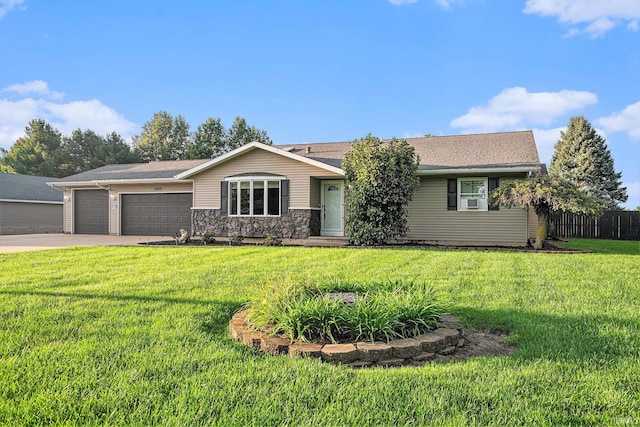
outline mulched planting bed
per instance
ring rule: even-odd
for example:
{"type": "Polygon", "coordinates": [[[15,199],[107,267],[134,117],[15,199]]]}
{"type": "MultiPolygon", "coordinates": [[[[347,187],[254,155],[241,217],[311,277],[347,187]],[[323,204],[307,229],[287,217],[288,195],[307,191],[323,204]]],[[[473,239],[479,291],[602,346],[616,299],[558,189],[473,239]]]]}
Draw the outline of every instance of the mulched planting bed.
{"type": "MultiPolygon", "coordinates": [[[[412,243],[369,246],[363,246],[347,245],[341,247],[348,248],[375,248],[379,249],[398,248],[428,248],[441,249],[464,250],[491,251],[525,252],[540,253],[574,254],[589,253],[593,252],[588,250],[565,248],[559,247],[552,243],[547,242],[542,249],[537,250],[530,246],[524,247],[492,246],[464,246],[442,245],[433,245],[412,243]]],[[[181,245],[172,240],[167,240],[147,242],[140,242],[139,245],[156,246],[184,246],[188,247],[225,246],[263,246],[262,241],[254,242],[247,242],[235,243],[230,241],[218,240],[205,244],[202,240],[194,239],[181,245]]],[[[303,244],[290,244],[272,245],[274,246],[303,246],[303,244]]]]}

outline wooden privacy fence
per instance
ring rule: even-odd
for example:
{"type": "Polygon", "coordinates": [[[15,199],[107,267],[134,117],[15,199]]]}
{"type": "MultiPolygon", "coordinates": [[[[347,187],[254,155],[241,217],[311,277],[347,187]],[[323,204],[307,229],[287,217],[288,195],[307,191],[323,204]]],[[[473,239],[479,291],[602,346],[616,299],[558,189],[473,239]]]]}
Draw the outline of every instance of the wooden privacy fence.
{"type": "Polygon", "coordinates": [[[550,224],[552,233],[558,236],[567,238],[570,237],[603,239],[622,240],[640,240],[640,211],[607,211],[599,218],[592,218],[561,212],[553,212],[550,216],[550,224]]]}

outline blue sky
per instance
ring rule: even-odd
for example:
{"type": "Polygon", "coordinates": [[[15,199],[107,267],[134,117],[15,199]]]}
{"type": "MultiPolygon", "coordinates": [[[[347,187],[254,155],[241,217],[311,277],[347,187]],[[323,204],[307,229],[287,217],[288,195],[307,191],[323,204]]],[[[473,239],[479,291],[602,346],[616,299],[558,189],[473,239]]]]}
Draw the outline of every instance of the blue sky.
{"type": "Polygon", "coordinates": [[[115,130],[127,138],[140,132],[141,125],[160,110],[185,116],[193,130],[208,117],[220,117],[228,127],[237,115],[267,132],[276,144],[354,140],[369,133],[382,137],[410,137],[429,133],[440,135],[533,129],[542,161],[548,164],[556,142],[571,116],[584,115],[604,135],[630,195],[628,207],[640,206],[640,0],[509,0],[199,1],[78,1],[0,0],[0,147],[9,148],[31,118],[44,118],[64,133],[89,128],[103,134],[115,130]]]}

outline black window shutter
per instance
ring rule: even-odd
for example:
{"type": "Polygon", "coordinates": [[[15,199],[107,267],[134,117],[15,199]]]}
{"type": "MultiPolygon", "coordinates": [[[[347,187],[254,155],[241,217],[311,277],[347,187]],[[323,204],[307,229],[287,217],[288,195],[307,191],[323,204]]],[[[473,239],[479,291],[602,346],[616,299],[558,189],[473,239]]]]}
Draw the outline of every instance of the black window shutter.
{"type": "Polygon", "coordinates": [[[281,183],[281,215],[288,215],[289,211],[289,180],[282,180],[281,183]]]}
{"type": "Polygon", "coordinates": [[[222,216],[227,216],[228,214],[228,182],[222,180],[221,185],[221,199],[220,212],[222,216]]]}
{"type": "MultiPolygon", "coordinates": [[[[492,192],[499,187],[499,178],[488,178],[488,193],[489,199],[492,192]]],[[[488,209],[489,210],[499,210],[499,203],[496,201],[489,200],[488,209]]]]}
{"type": "Polygon", "coordinates": [[[447,179],[447,210],[457,210],[457,179],[447,179]]]}

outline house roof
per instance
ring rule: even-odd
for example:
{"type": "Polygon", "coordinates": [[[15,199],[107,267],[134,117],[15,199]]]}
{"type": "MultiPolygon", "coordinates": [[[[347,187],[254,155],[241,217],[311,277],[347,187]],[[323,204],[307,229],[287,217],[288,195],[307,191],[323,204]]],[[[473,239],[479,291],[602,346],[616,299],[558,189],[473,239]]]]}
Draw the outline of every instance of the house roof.
{"type": "MultiPolygon", "coordinates": [[[[436,136],[405,139],[414,148],[420,159],[419,174],[434,174],[481,171],[486,172],[511,170],[520,172],[540,169],[539,159],[532,131],[448,136],[436,136]]],[[[219,157],[212,159],[165,161],[135,164],[122,164],[110,165],[67,177],[49,184],[60,186],[74,184],[147,181],[170,181],[186,179],[200,172],[230,160],[252,150],[261,149],[296,160],[339,174],[343,174],[341,167],[345,154],[351,150],[352,142],[311,143],[276,146],[270,146],[256,142],[252,142],[219,157]]]]}
{"type": "Polygon", "coordinates": [[[56,178],[4,173],[0,173],[0,200],[22,201],[33,202],[63,203],[63,193],[50,187],[45,183],[56,178]]]}
{"type": "MultiPolygon", "coordinates": [[[[539,159],[532,131],[446,136],[435,136],[416,138],[406,138],[406,140],[415,150],[420,159],[419,171],[440,171],[445,172],[450,169],[506,168],[534,166],[539,167],[539,159]]],[[[337,167],[341,167],[344,156],[351,148],[351,142],[336,142],[334,143],[318,143],[278,146],[279,149],[337,167]]]]}
{"type": "Polygon", "coordinates": [[[155,161],[147,163],[125,164],[116,164],[108,165],[64,178],[55,182],[61,184],[73,182],[97,182],[127,180],[144,180],[171,179],[175,176],[209,161],[209,159],[200,159],[197,160],[155,161]]]}

